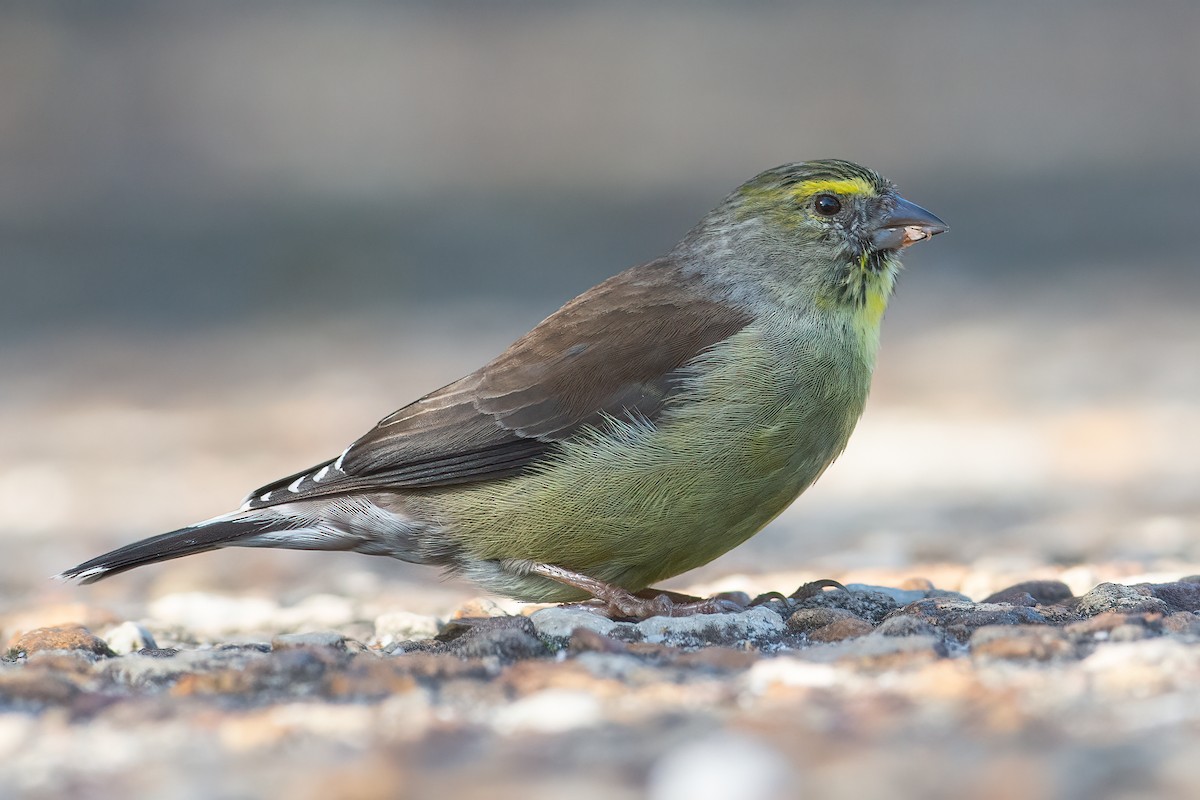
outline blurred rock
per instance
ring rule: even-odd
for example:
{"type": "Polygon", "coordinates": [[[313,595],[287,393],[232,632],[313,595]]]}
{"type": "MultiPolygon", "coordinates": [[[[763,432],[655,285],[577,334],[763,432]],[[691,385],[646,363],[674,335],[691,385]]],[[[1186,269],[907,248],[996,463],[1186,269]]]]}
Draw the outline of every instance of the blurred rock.
{"type": "Polygon", "coordinates": [[[559,606],[537,610],[529,617],[538,635],[550,645],[557,648],[563,647],[575,632],[580,629],[591,631],[606,637],[623,625],[628,628],[627,624],[614,622],[598,613],[577,607],[567,606],[559,606]]]}
{"type": "Polygon", "coordinates": [[[1072,593],[1069,587],[1061,581],[1045,580],[1019,582],[985,598],[982,603],[1001,604],[1005,603],[1023,606],[1050,605],[1064,602],[1072,597],[1072,593]]]}
{"type": "Polygon", "coordinates": [[[772,641],[786,629],[784,621],[778,614],[764,607],[757,607],[742,612],[719,614],[700,614],[682,617],[655,617],[636,623],[634,627],[643,641],[670,645],[676,647],[694,647],[712,645],[734,646],[747,643],[758,643],[772,641]]]}
{"type": "Polygon", "coordinates": [[[1153,584],[1148,587],[1154,596],[1163,601],[1170,612],[1193,612],[1200,611],[1200,581],[1192,579],[1185,579],[1177,582],[1162,584],[1153,584]]]}
{"type": "Polygon", "coordinates": [[[976,628],[992,625],[1023,625],[1048,623],[1045,617],[1034,609],[1004,604],[974,603],[948,598],[932,598],[915,602],[893,613],[892,617],[911,617],[929,624],[960,642],[966,642],[976,628]]]}
{"type": "Polygon", "coordinates": [[[530,658],[548,657],[549,652],[538,636],[533,623],[528,617],[497,616],[456,621],[466,628],[462,633],[449,640],[447,650],[465,659],[495,658],[504,663],[530,658]]]}
{"type": "Polygon", "coordinates": [[[19,635],[8,643],[8,658],[22,658],[39,651],[58,650],[75,651],[97,657],[110,657],[116,655],[104,640],[94,635],[85,627],[78,625],[66,625],[57,627],[41,628],[19,635]]]}
{"type": "Polygon", "coordinates": [[[862,599],[869,602],[871,594],[883,594],[890,598],[896,606],[904,606],[920,600],[932,597],[940,597],[966,601],[971,599],[960,593],[934,588],[930,582],[922,579],[915,584],[921,588],[901,588],[856,584],[849,584],[845,586],[852,594],[858,592],[867,593],[862,599]]]}
{"type": "Polygon", "coordinates": [[[1128,612],[1138,612],[1147,611],[1165,613],[1169,610],[1168,604],[1155,596],[1148,585],[1129,586],[1112,583],[1102,583],[1080,597],[1077,605],[1078,611],[1082,616],[1089,617],[1113,611],[1128,612]]]}
{"type": "Polygon", "coordinates": [[[789,630],[807,634],[809,641],[816,642],[831,642],[865,635],[874,631],[874,625],[846,610],[837,608],[822,608],[808,609],[800,608],[789,617],[786,624],[789,630]]]}
{"type": "Polygon", "coordinates": [[[602,705],[595,695],[586,691],[550,689],[524,697],[500,709],[493,719],[493,727],[506,734],[535,732],[542,733],[555,733],[596,724],[603,719],[602,705]]]}
{"type": "Polygon", "coordinates": [[[311,647],[316,648],[326,648],[344,653],[357,653],[366,651],[366,646],[336,631],[314,631],[304,633],[282,634],[273,637],[271,641],[271,650],[282,650],[293,648],[311,647]]]}
{"type": "Polygon", "coordinates": [[[882,590],[878,587],[851,585],[844,591],[836,590],[826,591],[796,602],[796,608],[825,608],[842,609],[873,624],[878,624],[890,613],[903,604],[896,598],[912,596],[911,602],[928,596],[928,590],[914,590],[910,592],[895,590],[882,590]]]}
{"type": "Polygon", "coordinates": [[[1060,629],[1039,625],[987,625],[973,630],[969,642],[971,655],[977,659],[996,659],[1018,661],[1047,661],[1075,657],[1079,653],[1060,629]]]}
{"type": "Polygon", "coordinates": [[[383,649],[396,642],[413,640],[430,639],[438,635],[439,625],[437,619],[431,616],[402,611],[390,611],[374,619],[374,644],[383,649]]]}
{"type": "Polygon", "coordinates": [[[782,800],[804,796],[802,779],[787,762],[768,742],[735,733],[713,734],[697,741],[682,743],[662,756],[653,766],[647,780],[647,800],[725,800],[736,797],[742,800],[782,800]]]}
{"type": "Polygon", "coordinates": [[[116,655],[124,655],[146,649],[157,649],[157,644],[153,636],[145,627],[130,621],[126,621],[120,625],[104,631],[103,638],[116,655]]]}

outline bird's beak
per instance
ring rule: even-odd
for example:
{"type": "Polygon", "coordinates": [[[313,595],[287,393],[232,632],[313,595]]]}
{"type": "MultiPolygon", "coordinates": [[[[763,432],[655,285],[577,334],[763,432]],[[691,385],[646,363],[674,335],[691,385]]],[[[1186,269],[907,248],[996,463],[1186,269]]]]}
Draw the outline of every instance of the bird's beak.
{"type": "Polygon", "coordinates": [[[900,249],[948,230],[948,226],[940,219],[928,211],[901,197],[896,197],[895,205],[878,221],[871,235],[872,246],[876,251],[900,249]]]}

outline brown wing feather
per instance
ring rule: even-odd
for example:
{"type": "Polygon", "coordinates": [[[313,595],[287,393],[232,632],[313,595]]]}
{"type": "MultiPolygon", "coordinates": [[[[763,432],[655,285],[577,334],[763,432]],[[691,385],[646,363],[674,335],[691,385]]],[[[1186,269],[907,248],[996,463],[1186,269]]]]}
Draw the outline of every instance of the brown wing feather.
{"type": "MultiPolygon", "coordinates": [[[[584,426],[602,424],[606,417],[656,419],[677,384],[679,368],[709,347],[733,334],[750,322],[745,313],[705,298],[671,261],[660,260],[623,272],[572,300],[481,369],[391,414],[344,452],[336,472],[321,482],[299,481],[294,490],[256,506],[365,488],[404,489],[467,483],[515,474],[584,426]]],[[[256,491],[255,496],[285,488],[301,476],[256,491]]]]}

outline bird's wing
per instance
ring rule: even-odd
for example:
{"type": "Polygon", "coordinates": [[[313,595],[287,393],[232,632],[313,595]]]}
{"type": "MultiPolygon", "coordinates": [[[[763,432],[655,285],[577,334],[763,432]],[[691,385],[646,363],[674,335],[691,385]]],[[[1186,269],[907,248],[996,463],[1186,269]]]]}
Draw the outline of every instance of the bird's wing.
{"type": "Polygon", "coordinates": [[[714,344],[742,329],[751,320],[745,312],[709,298],[670,261],[662,260],[628,270],[572,300],[481,369],[389,415],[337,458],[259,489],[247,500],[248,509],[365,489],[411,489],[468,483],[515,475],[583,427],[603,424],[606,418],[655,420],[681,377],[679,368],[714,344]]]}

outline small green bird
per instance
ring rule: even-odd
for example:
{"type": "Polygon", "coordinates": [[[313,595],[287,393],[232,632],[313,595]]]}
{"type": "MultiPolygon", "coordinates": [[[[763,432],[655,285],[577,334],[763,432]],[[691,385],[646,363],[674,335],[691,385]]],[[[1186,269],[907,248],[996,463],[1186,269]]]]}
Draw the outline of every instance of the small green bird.
{"type": "Polygon", "coordinates": [[[254,491],[240,510],[117,549],[63,572],[87,584],[141,565],[230,546],[353,551],[443,567],[494,592],[527,601],[560,602],[596,597],[624,615],[715,611],[714,602],[680,603],[635,596],[654,583],[707,563],[755,534],[814,482],[844,448],[866,402],[877,353],[881,320],[897,277],[900,249],[948,229],[937,217],[899,196],[889,180],[846,160],[821,160],[772,168],[745,183],[696,225],[666,257],[626,270],[573,299],[482,368],[392,413],[339,456],[254,491]]]}

